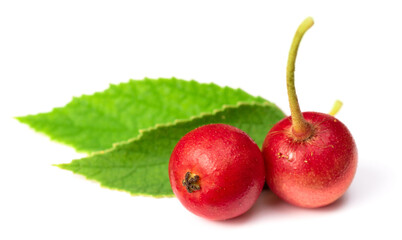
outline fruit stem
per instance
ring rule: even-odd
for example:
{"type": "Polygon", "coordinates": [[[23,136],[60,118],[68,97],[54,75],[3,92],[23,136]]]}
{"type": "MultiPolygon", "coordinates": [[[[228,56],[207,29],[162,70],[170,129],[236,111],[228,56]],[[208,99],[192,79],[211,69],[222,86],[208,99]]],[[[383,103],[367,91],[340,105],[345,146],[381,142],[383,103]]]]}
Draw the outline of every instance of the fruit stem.
{"type": "Polygon", "coordinates": [[[310,16],[301,23],[296,32],[294,36],[293,41],[289,53],[287,65],[287,88],[292,121],[292,132],[295,137],[300,140],[305,139],[311,136],[312,132],[312,127],[304,118],[300,109],[294,83],[295,62],[297,55],[298,50],[301,40],[305,33],[314,23],[313,19],[310,16]]]}
{"type": "Polygon", "coordinates": [[[333,116],[334,116],[338,113],[341,108],[343,104],[340,100],[336,100],[330,112],[328,113],[333,116]]]}

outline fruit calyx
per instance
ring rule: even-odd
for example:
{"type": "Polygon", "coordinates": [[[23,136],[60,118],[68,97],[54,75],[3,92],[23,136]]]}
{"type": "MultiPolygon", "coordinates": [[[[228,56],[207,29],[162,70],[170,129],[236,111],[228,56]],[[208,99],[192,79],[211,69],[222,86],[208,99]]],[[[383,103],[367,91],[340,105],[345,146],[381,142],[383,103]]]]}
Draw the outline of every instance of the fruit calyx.
{"type": "Polygon", "coordinates": [[[183,181],[182,182],[183,186],[185,186],[185,187],[188,192],[189,193],[193,193],[191,192],[197,191],[201,189],[199,182],[200,177],[197,175],[190,172],[187,172],[183,181]]]}
{"type": "Polygon", "coordinates": [[[291,136],[297,141],[304,141],[312,137],[314,133],[314,126],[305,120],[300,109],[296,93],[294,81],[295,64],[297,53],[301,40],[305,33],[314,23],[313,19],[310,16],[301,23],[296,32],[294,36],[293,41],[289,53],[287,67],[287,88],[292,121],[291,136]]]}

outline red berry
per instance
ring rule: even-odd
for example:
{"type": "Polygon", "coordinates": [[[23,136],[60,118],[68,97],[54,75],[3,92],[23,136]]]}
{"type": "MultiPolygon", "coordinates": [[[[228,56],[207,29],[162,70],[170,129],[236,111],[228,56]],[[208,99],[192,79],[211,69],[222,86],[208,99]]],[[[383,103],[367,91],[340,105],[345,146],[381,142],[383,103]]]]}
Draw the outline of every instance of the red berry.
{"type": "Polygon", "coordinates": [[[174,194],[187,209],[197,215],[212,220],[223,220],[233,218],[246,212],[254,204],[262,190],[265,180],[264,163],[260,149],[256,144],[246,133],[232,126],[221,124],[210,124],[198,128],[186,134],[177,144],[172,153],[169,164],[169,175],[170,181],[174,194]]]}
{"type": "Polygon", "coordinates": [[[301,113],[294,85],[295,60],[300,42],[304,34],[314,23],[312,18],[307,18],[299,27],[296,33],[290,50],[287,71],[287,82],[289,102],[291,111],[291,117],[285,118],[274,126],[267,135],[262,148],[266,169],[266,181],[271,190],[281,198],[294,205],[311,208],[324,206],[333,202],[343,195],[353,180],[357,165],[357,149],[352,136],[346,126],[331,115],[313,112],[301,113]]]}
{"type": "Polygon", "coordinates": [[[271,190],[281,198],[290,203],[298,206],[311,208],[324,206],[333,202],[343,195],[353,180],[357,165],[357,151],[355,143],[352,136],[344,124],[332,116],[327,114],[312,112],[305,112],[303,115],[305,120],[313,126],[312,134],[306,139],[300,141],[294,138],[292,131],[292,124],[291,117],[286,118],[279,122],[271,129],[266,138],[263,145],[263,154],[266,165],[266,177],[267,183],[271,190]]]}

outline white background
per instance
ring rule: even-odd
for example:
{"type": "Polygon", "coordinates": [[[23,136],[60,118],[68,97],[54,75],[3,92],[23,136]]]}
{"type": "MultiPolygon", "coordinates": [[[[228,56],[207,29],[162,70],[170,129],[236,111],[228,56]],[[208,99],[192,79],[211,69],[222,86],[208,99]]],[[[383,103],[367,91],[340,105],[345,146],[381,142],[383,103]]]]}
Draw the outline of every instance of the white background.
{"type": "Polygon", "coordinates": [[[401,239],[400,224],[402,193],[401,121],[402,13],[397,1],[335,1],[331,4],[323,1],[281,1],[275,4],[268,1],[0,1],[0,239],[264,239],[341,239],[362,238],[401,239]],[[308,16],[314,17],[316,23],[302,41],[297,62],[296,84],[302,110],[328,112],[337,98],[345,103],[337,117],[347,125],[355,137],[359,152],[359,164],[354,181],[344,197],[330,206],[313,210],[294,207],[280,200],[268,191],[264,191],[255,206],[245,215],[229,221],[215,222],[202,219],[188,212],[175,198],[161,199],[131,196],[124,192],[109,190],[70,172],[59,169],[51,164],[64,163],[86,155],[77,153],[71,148],[51,141],[45,136],[16,121],[12,117],[49,111],[54,107],[64,106],[72,97],[104,90],[111,83],[119,83],[132,79],[171,77],[217,83],[222,86],[240,87],[251,94],[261,96],[274,102],[289,114],[285,84],[285,74],[287,55],[294,32],[301,21],[308,16]]]}

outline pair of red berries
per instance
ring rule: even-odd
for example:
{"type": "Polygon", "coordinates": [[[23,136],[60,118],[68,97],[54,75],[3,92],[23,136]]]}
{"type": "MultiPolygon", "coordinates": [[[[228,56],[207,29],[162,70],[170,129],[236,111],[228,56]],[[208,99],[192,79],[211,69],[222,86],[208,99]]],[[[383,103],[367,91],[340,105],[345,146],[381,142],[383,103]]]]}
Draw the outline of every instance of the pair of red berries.
{"type": "Polygon", "coordinates": [[[232,126],[221,124],[211,124],[200,127],[186,134],[178,143],[174,149],[169,162],[169,178],[174,193],[184,206],[195,214],[213,220],[223,220],[233,218],[242,214],[249,210],[256,201],[262,190],[265,182],[276,195],[293,205],[310,208],[314,208],[328,205],[342,196],[352,182],[357,166],[357,149],[352,136],[344,124],[332,116],[327,114],[312,112],[301,113],[294,86],[294,69],[298,46],[304,34],[313,24],[313,19],[307,18],[297,30],[289,55],[287,74],[287,82],[291,116],[280,121],[270,130],[263,144],[261,151],[255,142],[244,132],[232,126]]]}

